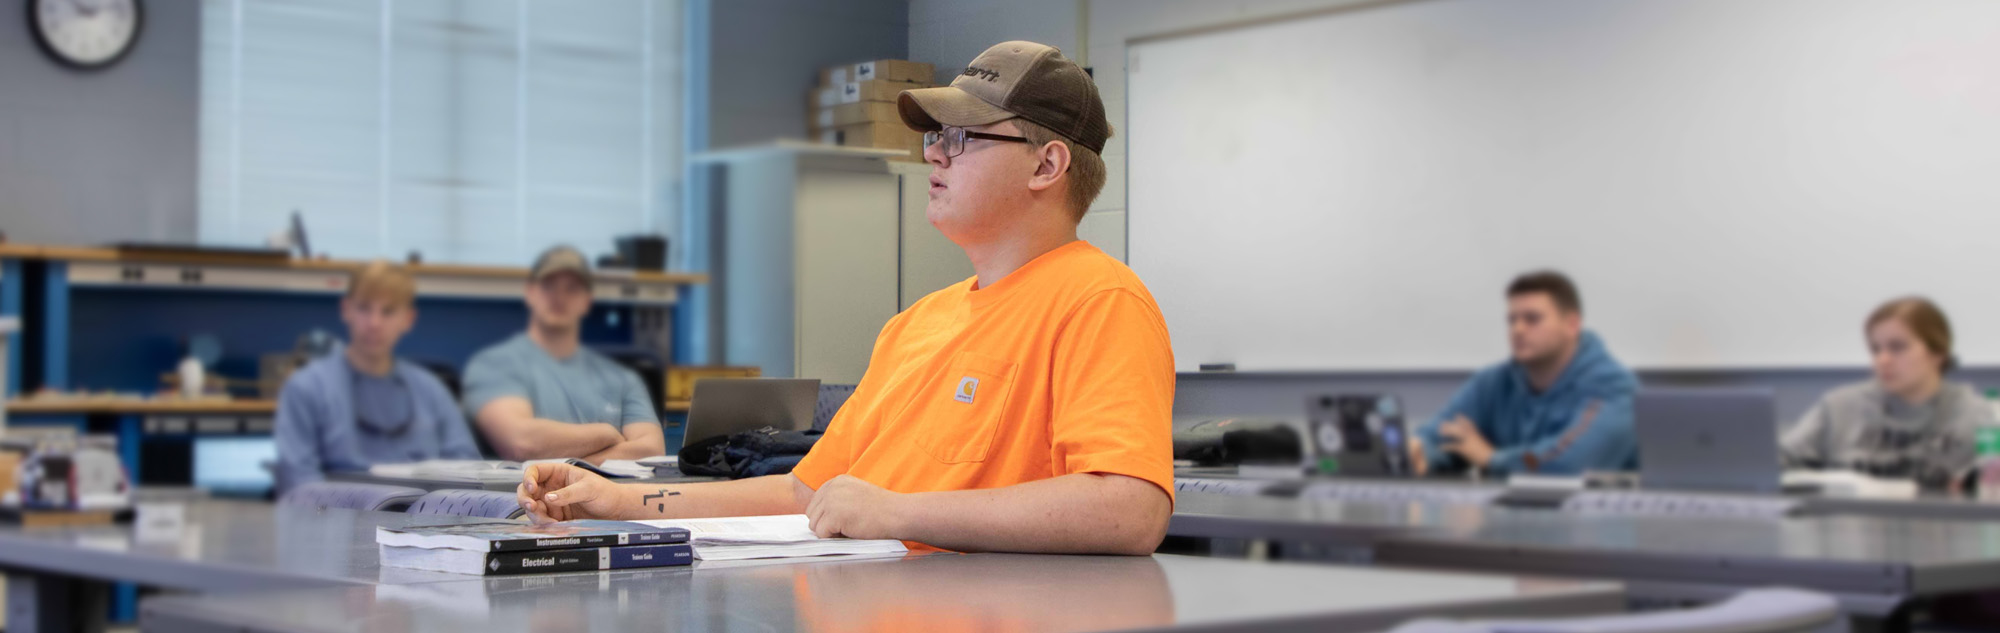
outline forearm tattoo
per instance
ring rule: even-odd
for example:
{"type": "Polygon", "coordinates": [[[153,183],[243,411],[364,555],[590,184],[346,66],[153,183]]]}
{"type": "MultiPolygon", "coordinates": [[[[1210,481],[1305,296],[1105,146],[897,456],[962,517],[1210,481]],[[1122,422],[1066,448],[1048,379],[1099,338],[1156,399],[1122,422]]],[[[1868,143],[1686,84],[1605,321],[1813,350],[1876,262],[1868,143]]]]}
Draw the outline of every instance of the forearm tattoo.
{"type": "Polygon", "coordinates": [[[656,512],[664,514],[665,504],[666,497],[679,496],[681,492],[664,489],[659,489],[655,493],[642,496],[642,504],[652,504],[656,506],[656,512]],[[654,502],[657,498],[658,502],[654,502]]]}

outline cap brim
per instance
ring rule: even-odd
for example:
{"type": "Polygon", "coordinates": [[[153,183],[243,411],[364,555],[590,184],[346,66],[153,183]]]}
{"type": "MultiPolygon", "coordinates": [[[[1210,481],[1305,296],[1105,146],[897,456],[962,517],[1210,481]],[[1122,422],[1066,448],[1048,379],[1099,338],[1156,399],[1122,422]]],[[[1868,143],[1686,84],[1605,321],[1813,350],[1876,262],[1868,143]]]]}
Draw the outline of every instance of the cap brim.
{"type": "Polygon", "coordinates": [[[587,285],[594,285],[594,277],[588,269],[571,266],[554,266],[531,275],[532,280],[538,282],[557,275],[568,274],[574,275],[587,285]]]}
{"type": "Polygon", "coordinates": [[[1016,117],[1014,113],[1002,109],[956,87],[946,86],[902,91],[898,100],[900,115],[907,126],[918,131],[935,131],[943,126],[964,127],[989,124],[1016,117]]]}

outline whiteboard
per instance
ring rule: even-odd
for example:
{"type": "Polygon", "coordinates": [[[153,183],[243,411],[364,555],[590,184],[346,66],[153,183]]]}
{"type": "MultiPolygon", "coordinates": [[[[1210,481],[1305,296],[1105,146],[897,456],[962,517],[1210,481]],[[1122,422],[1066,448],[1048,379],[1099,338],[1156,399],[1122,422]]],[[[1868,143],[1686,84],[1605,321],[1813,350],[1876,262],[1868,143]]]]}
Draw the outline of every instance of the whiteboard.
{"type": "Polygon", "coordinates": [[[1168,321],[1180,370],[1229,361],[1242,370],[1457,370],[1494,362],[1506,355],[1503,289],[1518,272],[1550,267],[1568,272],[1582,289],[1587,321],[1629,365],[1648,368],[1771,368],[1853,366],[1867,363],[1861,323],[1875,304],[1917,292],[1939,300],[1958,329],[1960,357],[1972,364],[2000,364],[2000,128],[2000,2],[1965,0],[1425,0],[1129,43],[1127,55],[1128,261],[1153,292],[1168,321]]]}

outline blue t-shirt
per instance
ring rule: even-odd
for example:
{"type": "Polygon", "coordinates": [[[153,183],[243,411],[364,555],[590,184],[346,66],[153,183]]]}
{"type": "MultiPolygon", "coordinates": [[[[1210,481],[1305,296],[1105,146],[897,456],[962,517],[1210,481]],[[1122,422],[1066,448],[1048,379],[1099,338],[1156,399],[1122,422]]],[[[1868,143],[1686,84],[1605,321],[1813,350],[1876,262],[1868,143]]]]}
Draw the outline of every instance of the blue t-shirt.
{"type": "Polygon", "coordinates": [[[570,358],[556,359],[538,346],[524,332],[478,353],[469,361],[464,376],[464,402],[467,413],[476,417],[480,410],[498,398],[513,396],[528,399],[536,418],[576,424],[605,423],[621,429],[629,423],[658,423],[658,418],[648,392],[636,373],[592,350],[581,346],[570,358]]]}

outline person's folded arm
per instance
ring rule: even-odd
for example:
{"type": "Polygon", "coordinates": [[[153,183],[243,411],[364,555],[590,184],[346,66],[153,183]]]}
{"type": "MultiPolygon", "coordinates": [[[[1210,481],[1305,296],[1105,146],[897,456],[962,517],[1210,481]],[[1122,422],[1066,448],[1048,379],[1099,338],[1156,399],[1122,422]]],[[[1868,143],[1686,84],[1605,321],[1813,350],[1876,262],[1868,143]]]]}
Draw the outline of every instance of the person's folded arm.
{"type": "MultiPolygon", "coordinates": [[[[882,515],[890,520],[883,534],[956,551],[1148,555],[1162,542],[1173,506],[1166,492],[1152,482],[1117,474],[1076,473],[1053,478],[989,489],[901,494],[882,515]]],[[[858,479],[844,476],[828,482],[822,489],[851,485],[872,486],[858,479]]],[[[809,505],[807,515],[814,518],[816,509],[809,505]]]]}
{"type": "Polygon", "coordinates": [[[593,455],[627,440],[616,427],[605,423],[573,424],[536,418],[528,399],[517,396],[504,396],[493,399],[479,408],[476,418],[481,430],[497,453],[505,459],[520,461],[593,455]]]}
{"type": "Polygon", "coordinates": [[[632,460],[665,455],[662,425],[656,422],[633,422],[625,425],[621,431],[622,440],[610,447],[583,458],[594,464],[600,464],[609,459],[632,460]]]}
{"type": "Polygon", "coordinates": [[[624,459],[629,460],[664,455],[664,433],[649,394],[636,373],[626,370],[618,373],[619,390],[624,393],[621,397],[620,418],[616,420],[622,436],[621,441],[601,451],[583,457],[589,462],[599,464],[608,459],[624,459]]]}
{"type": "Polygon", "coordinates": [[[1590,470],[1618,470],[1626,468],[1625,460],[1636,452],[1636,435],[1633,422],[1632,397],[1628,394],[1614,394],[1591,399],[1562,433],[1527,445],[1496,448],[1486,468],[1499,473],[1532,473],[1574,475],[1590,470]]]}

